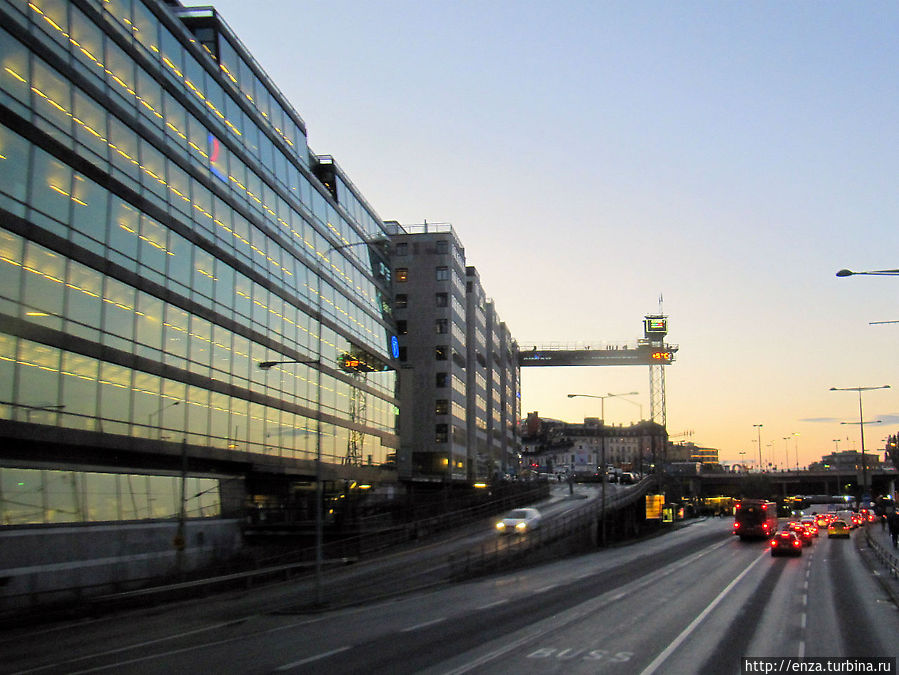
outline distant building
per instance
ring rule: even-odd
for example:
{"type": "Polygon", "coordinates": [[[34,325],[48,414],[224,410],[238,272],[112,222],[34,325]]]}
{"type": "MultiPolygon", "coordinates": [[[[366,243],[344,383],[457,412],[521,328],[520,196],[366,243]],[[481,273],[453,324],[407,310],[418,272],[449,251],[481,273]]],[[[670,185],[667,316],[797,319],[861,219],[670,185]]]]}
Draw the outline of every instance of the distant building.
{"type": "MultiPolygon", "coordinates": [[[[854,450],[836,452],[823,456],[820,462],[815,463],[809,468],[816,470],[855,471],[860,472],[863,470],[862,465],[862,456],[861,452],[854,450]]],[[[871,453],[866,451],[864,456],[866,470],[880,470],[884,468],[884,464],[878,454],[871,453]]]]}
{"type": "Polygon", "coordinates": [[[480,481],[508,471],[517,454],[518,393],[519,389],[518,348],[505,324],[498,318],[493,302],[487,299],[475,268],[465,266],[465,251],[452,227],[446,224],[403,225],[389,221],[395,298],[394,310],[399,342],[399,433],[402,445],[396,461],[400,479],[433,482],[480,481]]]}
{"type": "Polygon", "coordinates": [[[642,422],[628,426],[605,425],[597,418],[586,418],[582,424],[539,419],[538,413],[529,413],[524,426],[528,434],[522,437],[523,464],[539,472],[593,474],[601,470],[604,450],[606,464],[626,471],[645,472],[656,461],[661,461],[660,450],[665,447],[665,432],[663,426],[650,422],[642,422]]]}

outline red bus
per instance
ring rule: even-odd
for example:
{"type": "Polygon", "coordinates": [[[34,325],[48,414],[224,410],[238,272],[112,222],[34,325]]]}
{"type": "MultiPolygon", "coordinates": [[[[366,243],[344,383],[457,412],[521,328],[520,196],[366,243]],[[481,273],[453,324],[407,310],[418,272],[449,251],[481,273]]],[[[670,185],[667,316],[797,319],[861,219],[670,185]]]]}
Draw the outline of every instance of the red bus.
{"type": "Polygon", "coordinates": [[[776,503],[767,500],[751,499],[742,499],[735,506],[733,530],[733,534],[738,535],[741,539],[756,538],[766,538],[776,532],[778,528],[777,509],[776,503]]]}

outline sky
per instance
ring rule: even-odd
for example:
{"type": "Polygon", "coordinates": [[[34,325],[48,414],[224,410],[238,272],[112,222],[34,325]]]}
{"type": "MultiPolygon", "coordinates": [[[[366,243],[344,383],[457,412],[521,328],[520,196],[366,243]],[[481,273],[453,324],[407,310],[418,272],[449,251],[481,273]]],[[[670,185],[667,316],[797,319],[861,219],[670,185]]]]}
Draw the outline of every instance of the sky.
{"type": "MultiPolygon", "coordinates": [[[[680,346],[675,363],[665,368],[667,429],[672,438],[719,449],[722,462],[758,461],[760,430],[762,463],[806,465],[835,450],[860,449],[858,394],[839,388],[893,385],[863,394],[866,450],[880,449],[887,434],[899,432],[899,324],[870,324],[899,319],[899,276],[834,276],[841,267],[861,271],[899,268],[899,6],[894,2],[730,1],[414,0],[224,0],[204,3],[188,0],[184,4],[212,4],[304,119],[312,151],[333,156],[381,217],[406,224],[451,223],[513,337],[523,346],[549,343],[628,344],[642,336],[642,316],[661,311],[669,317],[669,342],[680,346]]],[[[649,414],[649,368],[633,367],[522,368],[522,412],[574,422],[600,415],[600,400],[566,394],[640,393],[604,401],[606,422],[627,424],[649,414]]]]}

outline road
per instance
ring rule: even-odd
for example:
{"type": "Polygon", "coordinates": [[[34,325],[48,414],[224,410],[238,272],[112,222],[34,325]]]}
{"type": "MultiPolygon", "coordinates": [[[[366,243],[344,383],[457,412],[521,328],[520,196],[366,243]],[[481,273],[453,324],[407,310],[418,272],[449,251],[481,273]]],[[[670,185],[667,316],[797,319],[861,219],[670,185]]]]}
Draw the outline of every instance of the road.
{"type": "Polygon", "coordinates": [[[660,537],[536,567],[338,610],[314,614],[293,613],[270,595],[270,612],[249,594],[240,598],[216,598],[164,609],[5,635],[0,643],[2,672],[237,673],[606,673],[740,673],[740,656],[899,656],[899,612],[860,557],[855,540],[830,540],[823,536],[799,558],[771,558],[762,542],[741,542],[730,534],[730,520],[708,519],[660,537]]]}

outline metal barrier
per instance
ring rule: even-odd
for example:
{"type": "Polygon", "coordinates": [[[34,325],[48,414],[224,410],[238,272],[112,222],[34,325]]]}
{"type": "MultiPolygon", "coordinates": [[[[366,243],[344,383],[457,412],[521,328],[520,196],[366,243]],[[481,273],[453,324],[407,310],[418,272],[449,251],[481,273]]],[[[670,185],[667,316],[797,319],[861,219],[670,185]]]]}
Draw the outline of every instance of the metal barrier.
{"type": "MultiPolygon", "coordinates": [[[[563,555],[595,547],[597,527],[602,517],[602,502],[587,503],[556,518],[545,520],[540,527],[524,535],[498,536],[462,553],[450,555],[449,564],[449,577],[457,580],[519,565],[525,562],[532,563],[542,552],[549,556],[563,555]]],[[[647,476],[624,494],[617,494],[605,502],[606,517],[615,512],[632,504],[643,497],[655,479],[647,476]]]]}
{"type": "Polygon", "coordinates": [[[899,558],[888,551],[872,536],[869,529],[865,527],[865,537],[867,544],[877,558],[888,570],[891,577],[899,579],[899,558]]]}

